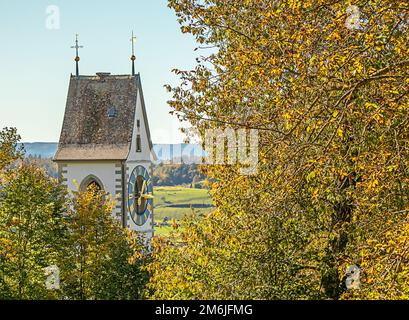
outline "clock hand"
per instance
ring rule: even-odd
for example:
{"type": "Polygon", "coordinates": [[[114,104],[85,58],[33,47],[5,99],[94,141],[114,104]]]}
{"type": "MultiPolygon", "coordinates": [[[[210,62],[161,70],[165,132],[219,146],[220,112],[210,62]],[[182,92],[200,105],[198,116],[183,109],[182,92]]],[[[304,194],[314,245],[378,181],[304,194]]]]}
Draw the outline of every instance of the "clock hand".
{"type": "Polygon", "coordinates": [[[137,200],[138,205],[139,207],[142,203],[142,195],[140,194],[137,200]]]}
{"type": "Polygon", "coordinates": [[[139,196],[140,195],[138,199],[138,204],[140,205],[142,204],[142,200],[143,196],[146,186],[146,182],[144,179],[141,189],[139,196]]]}

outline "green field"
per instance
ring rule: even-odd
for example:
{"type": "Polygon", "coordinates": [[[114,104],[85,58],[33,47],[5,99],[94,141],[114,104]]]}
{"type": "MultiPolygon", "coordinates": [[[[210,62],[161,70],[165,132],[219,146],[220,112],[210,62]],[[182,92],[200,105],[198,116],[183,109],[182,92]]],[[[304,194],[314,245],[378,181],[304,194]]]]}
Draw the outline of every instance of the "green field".
{"type": "MultiPolygon", "coordinates": [[[[161,223],[166,216],[170,221],[174,219],[178,221],[184,218],[186,215],[193,214],[197,215],[204,214],[213,209],[209,207],[204,208],[200,208],[213,204],[207,189],[196,189],[177,186],[169,186],[164,187],[155,187],[154,191],[155,201],[154,218],[156,223],[161,223]]],[[[160,235],[165,235],[170,233],[173,229],[169,226],[163,227],[155,227],[155,234],[160,235]]]]}

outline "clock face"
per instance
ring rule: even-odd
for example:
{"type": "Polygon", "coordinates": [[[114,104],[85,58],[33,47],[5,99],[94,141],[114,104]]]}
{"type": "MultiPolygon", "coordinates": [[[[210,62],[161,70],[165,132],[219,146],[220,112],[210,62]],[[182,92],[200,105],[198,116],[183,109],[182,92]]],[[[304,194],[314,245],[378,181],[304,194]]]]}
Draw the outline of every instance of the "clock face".
{"type": "Polygon", "coordinates": [[[142,166],[136,166],[132,172],[128,184],[128,209],[131,217],[135,224],[139,226],[143,226],[146,222],[152,213],[153,206],[152,183],[148,171],[142,166]]]}

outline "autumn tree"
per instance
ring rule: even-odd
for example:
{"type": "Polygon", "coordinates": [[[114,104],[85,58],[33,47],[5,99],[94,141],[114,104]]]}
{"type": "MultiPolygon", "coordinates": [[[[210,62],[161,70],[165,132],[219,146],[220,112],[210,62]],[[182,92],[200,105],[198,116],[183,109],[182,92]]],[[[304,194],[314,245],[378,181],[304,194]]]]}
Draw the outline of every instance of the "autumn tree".
{"type": "Polygon", "coordinates": [[[17,144],[20,138],[15,129],[5,129],[0,132],[0,294],[1,299],[142,299],[147,278],[142,266],[149,256],[139,236],[127,229],[123,229],[111,215],[114,203],[104,194],[96,190],[94,185],[85,192],[75,192],[72,198],[67,197],[66,188],[51,177],[34,162],[22,161],[22,148],[18,148],[17,144]],[[52,266],[60,272],[56,279],[56,287],[52,289],[47,287],[45,269],[52,266]]]}
{"type": "Polygon", "coordinates": [[[65,209],[65,193],[62,187],[54,180],[49,177],[43,170],[31,165],[23,164],[10,170],[4,175],[3,184],[0,190],[0,298],[5,299],[35,299],[56,298],[55,292],[48,292],[45,284],[46,278],[43,269],[57,262],[65,232],[64,227],[63,216],[65,209]]]}
{"type": "Polygon", "coordinates": [[[60,262],[62,291],[65,298],[83,300],[89,300],[102,299],[106,300],[127,299],[142,299],[146,280],[146,274],[141,267],[147,257],[143,250],[143,244],[136,234],[127,229],[123,229],[117,220],[112,217],[112,211],[114,203],[105,193],[97,190],[95,185],[91,185],[86,192],[74,192],[67,218],[69,233],[64,249],[65,254],[60,262]]]}
{"type": "Polygon", "coordinates": [[[212,184],[212,193],[218,209],[201,222],[192,223],[185,231],[182,245],[158,243],[155,262],[151,266],[152,280],[150,284],[153,297],[172,298],[259,298],[275,299],[324,298],[338,299],[345,291],[344,274],[347,266],[362,263],[361,248],[381,234],[389,223],[398,224],[405,220],[408,212],[409,106],[409,91],[408,2],[401,0],[316,1],[302,0],[277,1],[249,0],[226,1],[218,0],[169,0],[169,6],[175,10],[183,32],[194,35],[203,53],[193,71],[175,70],[181,78],[180,87],[168,88],[173,94],[172,107],[179,118],[190,122],[204,136],[207,128],[259,129],[259,157],[258,174],[251,176],[242,176],[237,166],[205,166],[204,172],[218,183],[212,184]]]}
{"type": "Polygon", "coordinates": [[[55,180],[51,179],[40,169],[35,166],[15,161],[22,159],[23,153],[23,148],[17,146],[20,138],[15,128],[5,128],[0,133],[0,298],[5,299],[39,299],[55,297],[53,293],[46,290],[44,268],[52,264],[57,260],[60,241],[64,232],[62,218],[65,203],[64,192],[55,180]]]}
{"type": "Polygon", "coordinates": [[[360,289],[344,293],[343,299],[395,300],[400,299],[409,300],[409,224],[408,219],[397,222],[388,221],[384,227],[384,232],[377,237],[367,241],[366,245],[363,245],[361,252],[360,266],[362,271],[359,278],[360,289]]]}

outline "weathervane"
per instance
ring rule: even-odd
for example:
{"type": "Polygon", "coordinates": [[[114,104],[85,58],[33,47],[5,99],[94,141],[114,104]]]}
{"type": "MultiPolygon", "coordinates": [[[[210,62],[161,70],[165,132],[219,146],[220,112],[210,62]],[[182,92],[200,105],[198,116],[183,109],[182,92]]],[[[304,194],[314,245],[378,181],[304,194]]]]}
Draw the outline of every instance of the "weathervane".
{"type": "Polygon", "coordinates": [[[76,37],[75,46],[70,47],[76,49],[76,55],[75,59],[76,63],[76,76],[78,79],[79,75],[79,63],[80,59],[79,54],[79,49],[84,47],[79,45],[78,36],[80,35],[76,34],[76,37]]]}
{"type": "Polygon", "coordinates": [[[135,38],[134,33],[132,30],[132,36],[130,40],[132,44],[132,54],[131,58],[132,62],[132,76],[136,75],[135,74],[135,62],[136,58],[135,56],[134,45],[136,41],[136,36],[135,38]]]}

